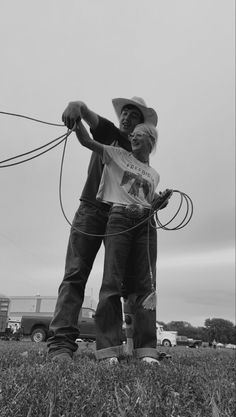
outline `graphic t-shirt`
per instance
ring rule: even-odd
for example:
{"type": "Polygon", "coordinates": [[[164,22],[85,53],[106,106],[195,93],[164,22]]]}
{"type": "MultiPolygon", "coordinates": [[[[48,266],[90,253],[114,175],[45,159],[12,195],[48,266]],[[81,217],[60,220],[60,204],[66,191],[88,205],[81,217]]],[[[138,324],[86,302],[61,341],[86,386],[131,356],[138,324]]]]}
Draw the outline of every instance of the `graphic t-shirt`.
{"type": "Polygon", "coordinates": [[[105,165],[96,199],[107,203],[128,204],[140,204],[145,207],[150,207],[153,199],[155,190],[159,182],[159,174],[151,167],[136,159],[133,154],[121,148],[117,147],[104,145],[103,158],[103,162],[105,165]]]}
{"type": "MultiPolygon", "coordinates": [[[[101,158],[96,152],[92,152],[88,169],[88,174],[81,196],[79,200],[89,202],[101,208],[105,206],[110,207],[97,200],[96,197],[101,179],[104,166],[101,158]]],[[[121,147],[129,151],[131,150],[131,146],[125,135],[111,122],[108,120],[99,116],[99,123],[95,130],[90,129],[94,140],[106,145],[110,145],[115,142],[121,147]]]]}

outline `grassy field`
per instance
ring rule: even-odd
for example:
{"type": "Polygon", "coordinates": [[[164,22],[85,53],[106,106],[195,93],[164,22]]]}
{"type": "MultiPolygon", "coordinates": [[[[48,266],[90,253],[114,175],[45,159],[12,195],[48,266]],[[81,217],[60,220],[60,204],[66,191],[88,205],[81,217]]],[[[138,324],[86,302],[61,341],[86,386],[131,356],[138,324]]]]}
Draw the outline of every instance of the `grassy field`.
{"type": "Polygon", "coordinates": [[[164,351],[171,354],[173,358],[164,360],[158,365],[149,365],[133,359],[129,360],[125,359],[118,365],[110,366],[95,362],[92,345],[81,344],[73,364],[57,364],[49,362],[46,355],[46,344],[34,344],[30,342],[14,342],[0,341],[0,417],[86,417],[135,417],[232,417],[236,415],[235,392],[235,352],[226,349],[216,350],[207,348],[191,349],[180,347],[171,348],[164,351]]]}

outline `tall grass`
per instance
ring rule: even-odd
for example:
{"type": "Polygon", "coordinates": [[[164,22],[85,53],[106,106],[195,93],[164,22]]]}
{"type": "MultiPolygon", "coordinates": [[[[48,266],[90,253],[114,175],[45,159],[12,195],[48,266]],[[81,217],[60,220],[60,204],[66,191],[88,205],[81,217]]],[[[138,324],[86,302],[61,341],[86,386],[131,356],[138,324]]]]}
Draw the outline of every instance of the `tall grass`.
{"type": "Polygon", "coordinates": [[[30,342],[2,342],[0,344],[0,417],[7,417],[110,417],[135,417],[232,417],[236,415],[235,389],[234,352],[230,350],[217,350],[205,348],[195,349],[189,349],[182,347],[167,349],[173,358],[163,360],[159,366],[146,364],[134,359],[128,360],[124,358],[119,365],[110,366],[95,361],[92,348],[84,346],[79,349],[72,364],[56,364],[47,360],[46,344],[34,344],[30,342]]]}

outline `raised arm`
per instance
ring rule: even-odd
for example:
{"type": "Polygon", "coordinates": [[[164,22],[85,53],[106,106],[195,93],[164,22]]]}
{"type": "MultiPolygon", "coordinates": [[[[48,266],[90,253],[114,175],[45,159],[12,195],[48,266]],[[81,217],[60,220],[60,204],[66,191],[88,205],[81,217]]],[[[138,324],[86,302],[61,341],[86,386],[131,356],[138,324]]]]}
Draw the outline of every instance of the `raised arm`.
{"type": "Polygon", "coordinates": [[[62,120],[67,127],[67,128],[72,129],[77,121],[81,119],[82,119],[88,124],[91,129],[95,129],[98,125],[99,121],[99,117],[96,113],[89,109],[85,103],[81,101],[76,101],[72,102],[69,102],[68,106],[67,106],[62,115],[62,120]]]}
{"type": "Polygon", "coordinates": [[[102,156],[103,156],[103,152],[104,146],[100,143],[93,140],[88,133],[81,121],[77,121],[75,129],[76,135],[79,141],[82,145],[95,152],[102,156]]]}

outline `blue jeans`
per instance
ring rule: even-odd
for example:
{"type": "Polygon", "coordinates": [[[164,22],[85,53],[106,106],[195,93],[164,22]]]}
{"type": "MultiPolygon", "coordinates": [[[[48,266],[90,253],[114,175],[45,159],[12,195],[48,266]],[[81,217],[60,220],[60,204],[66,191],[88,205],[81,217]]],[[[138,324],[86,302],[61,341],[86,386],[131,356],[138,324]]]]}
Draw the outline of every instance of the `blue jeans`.
{"type": "Polygon", "coordinates": [[[57,301],[53,318],[50,326],[50,330],[53,335],[48,340],[49,355],[58,351],[71,353],[77,351],[78,345],[74,342],[79,335],[78,322],[78,318],[84,299],[85,287],[96,256],[103,240],[103,237],[90,237],[78,232],[76,228],[88,233],[101,234],[105,233],[108,216],[108,211],[100,209],[86,202],[81,202],[80,206],[77,211],[74,218],[70,234],[65,265],[65,272],[63,280],[59,288],[57,301]]]}
{"type": "MultiPolygon", "coordinates": [[[[122,326],[123,322],[122,313],[121,297],[122,293],[122,284],[124,281],[127,294],[135,293],[134,313],[134,351],[137,357],[146,356],[152,356],[157,357],[156,346],[157,342],[156,335],[156,311],[146,310],[142,307],[142,303],[146,296],[152,292],[147,248],[149,245],[150,263],[155,278],[157,251],[156,230],[150,226],[148,240],[148,223],[146,222],[136,228],[128,232],[105,238],[105,256],[103,280],[99,296],[99,302],[97,308],[95,317],[96,321],[96,344],[97,348],[96,355],[98,359],[114,356],[119,356],[122,351],[122,326]],[[132,274],[127,276],[127,271],[132,271],[132,274]]],[[[107,226],[107,233],[114,233],[123,231],[134,226],[144,218],[139,219],[131,218],[122,213],[113,212],[111,210],[107,226]]]]}

